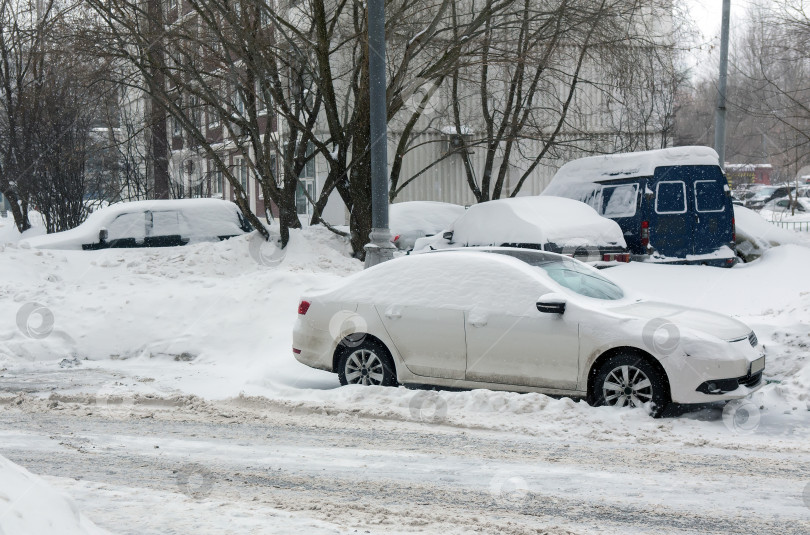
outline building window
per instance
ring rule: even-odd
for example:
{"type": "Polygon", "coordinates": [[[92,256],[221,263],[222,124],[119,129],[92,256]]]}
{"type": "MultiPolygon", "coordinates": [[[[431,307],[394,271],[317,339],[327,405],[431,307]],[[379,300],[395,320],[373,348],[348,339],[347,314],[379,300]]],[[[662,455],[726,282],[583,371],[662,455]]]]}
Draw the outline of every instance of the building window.
{"type": "Polygon", "coordinates": [[[304,192],[305,190],[311,199],[315,198],[315,178],[303,178],[299,179],[296,191],[296,202],[297,212],[299,215],[312,216],[312,206],[304,192]]]}
{"type": "Polygon", "coordinates": [[[247,162],[244,158],[237,158],[236,163],[236,177],[243,189],[246,198],[249,198],[249,184],[248,180],[249,172],[247,162]]]}
{"type": "MultiPolygon", "coordinates": [[[[218,169],[214,169],[211,173],[211,181],[212,179],[211,190],[212,194],[221,196],[222,192],[223,184],[223,175],[222,171],[218,169]]],[[[213,163],[212,165],[209,167],[213,167],[213,163]]]]}

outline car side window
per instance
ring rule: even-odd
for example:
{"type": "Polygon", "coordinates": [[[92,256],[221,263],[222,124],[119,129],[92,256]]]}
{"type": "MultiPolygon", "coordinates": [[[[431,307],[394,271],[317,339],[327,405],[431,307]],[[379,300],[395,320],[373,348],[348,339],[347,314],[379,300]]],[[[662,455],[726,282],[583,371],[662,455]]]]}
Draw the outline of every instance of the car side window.
{"type": "Polygon", "coordinates": [[[656,192],[655,211],[659,214],[678,214],[686,212],[686,184],[682,181],[660,181],[656,186],[656,192]]]}
{"type": "Polygon", "coordinates": [[[118,215],[107,227],[108,233],[108,240],[132,239],[143,240],[145,236],[145,216],[144,212],[134,212],[132,213],[126,213],[118,215]]]}
{"type": "Polygon", "coordinates": [[[181,235],[181,217],[178,211],[148,211],[146,214],[146,228],[148,236],[176,236],[181,235]]]}
{"type": "Polygon", "coordinates": [[[776,205],[779,207],[783,208],[787,208],[789,204],[787,200],[779,200],[781,201],[777,201],[776,205]]]}

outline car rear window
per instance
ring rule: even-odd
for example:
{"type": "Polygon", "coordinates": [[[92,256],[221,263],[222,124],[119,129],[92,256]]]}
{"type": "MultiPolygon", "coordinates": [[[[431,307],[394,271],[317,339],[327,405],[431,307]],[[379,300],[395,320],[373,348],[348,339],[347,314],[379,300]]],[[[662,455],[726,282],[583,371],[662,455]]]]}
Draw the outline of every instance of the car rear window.
{"type": "Polygon", "coordinates": [[[656,187],[656,196],[655,209],[657,214],[678,214],[686,212],[686,184],[682,181],[660,181],[656,187]]]}
{"type": "Polygon", "coordinates": [[[697,180],[694,184],[696,208],[698,212],[722,212],[725,208],[725,199],[726,195],[723,186],[720,182],[713,180],[697,180]]]}
{"type": "Polygon", "coordinates": [[[598,211],[602,216],[610,218],[619,217],[631,217],[635,215],[637,206],[637,199],[638,183],[612,186],[602,186],[602,195],[601,206],[598,211]]]}

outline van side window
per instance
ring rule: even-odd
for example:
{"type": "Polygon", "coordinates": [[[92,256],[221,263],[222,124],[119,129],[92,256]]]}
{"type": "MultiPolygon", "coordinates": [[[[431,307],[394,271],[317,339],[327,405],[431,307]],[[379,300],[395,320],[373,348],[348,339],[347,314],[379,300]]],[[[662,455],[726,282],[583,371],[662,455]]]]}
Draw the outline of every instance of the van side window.
{"type": "Polygon", "coordinates": [[[656,194],[655,211],[659,214],[678,214],[686,212],[686,184],[682,181],[660,181],[656,186],[656,194]]]}
{"type": "Polygon", "coordinates": [[[711,180],[696,180],[694,183],[696,208],[698,212],[722,212],[725,208],[724,204],[726,196],[723,186],[719,181],[711,180]]]}
{"type": "Polygon", "coordinates": [[[637,200],[638,184],[623,184],[625,185],[607,186],[603,186],[602,191],[602,206],[600,212],[604,217],[612,218],[617,217],[632,217],[636,214],[637,200]]]}

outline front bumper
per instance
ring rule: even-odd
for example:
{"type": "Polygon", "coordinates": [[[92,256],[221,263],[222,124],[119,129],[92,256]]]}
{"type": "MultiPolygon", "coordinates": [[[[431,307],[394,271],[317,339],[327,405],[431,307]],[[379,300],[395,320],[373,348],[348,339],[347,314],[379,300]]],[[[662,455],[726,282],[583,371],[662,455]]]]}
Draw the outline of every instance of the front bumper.
{"type": "Polygon", "coordinates": [[[737,378],[708,380],[699,385],[696,391],[705,394],[715,396],[727,394],[736,390],[741,387],[750,389],[759,387],[763,379],[763,371],[754,374],[750,374],[737,378]]]}
{"type": "Polygon", "coordinates": [[[716,401],[725,401],[743,398],[755,392],[764,386],[763,374],[764,368],[752,368],[753,364],[763,357],[762,353],[752,345],[747,338],[736,342],[723,342],[713,347],[696,345],[688,348],[689,355],[665,358],[660,361],[664,368],[670,381],[671,398],[673,402],[683,404],[709,403],[716,401]],[[701,353],[705,355],[707,351],[713,358],[699,356],[701,353]]]}

